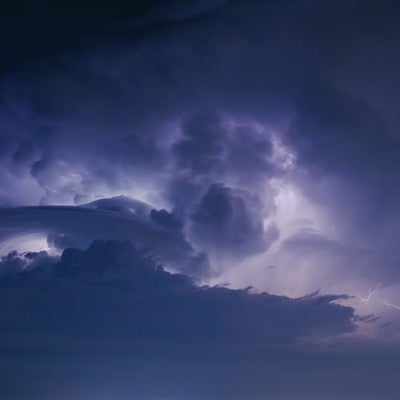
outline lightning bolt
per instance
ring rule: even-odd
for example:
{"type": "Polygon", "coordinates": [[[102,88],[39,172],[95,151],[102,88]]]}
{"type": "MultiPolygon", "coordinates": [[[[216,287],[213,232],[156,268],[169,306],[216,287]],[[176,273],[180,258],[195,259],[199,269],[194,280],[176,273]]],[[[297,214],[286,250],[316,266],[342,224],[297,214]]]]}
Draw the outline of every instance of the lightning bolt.
{"type": "MultiPolygon", "coordinates": [[[[379,287],[381,285],[379,282],[373,290],[368,284],[368,291],[367,296],[364,297],[360,295],[358,295],[359,299],[364,303],[369,303],[373,296],[375,296],[377,292],[379,287]]],[[[382,300],[381,303],[387,307],[395,308],[395,309],[400,311],[400,305],[399,305],[385,301],[382,300]]]]}
{"type": "Polygon", "coordinates": [[[383,300],[383,304],[386,306],[394,308],[398,310],[400,310],[400,306],[395,304],[384,301],[383,300]]]}
{"type": "Polygon", "coordinates": [[[369,302],[371,299],[376,293],[380,284],[376,285],[375,289],[371,289],[371,288],[368,284],[368,293],[366,297],[359,295],[358,296],[363,303],[369,303],[369,302]]]}

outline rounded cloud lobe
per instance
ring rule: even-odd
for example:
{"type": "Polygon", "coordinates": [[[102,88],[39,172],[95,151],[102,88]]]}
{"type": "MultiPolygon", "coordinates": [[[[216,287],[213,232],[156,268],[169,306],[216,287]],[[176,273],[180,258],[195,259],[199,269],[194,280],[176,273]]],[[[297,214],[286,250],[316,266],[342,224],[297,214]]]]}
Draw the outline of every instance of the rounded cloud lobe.
{"type": "Polygon", "coordinates": [[[277,239],[279,232],[275,226],[270,227],[267,231],[264,230],[263,221],[263,206],[261,200],[245,191],[231,189],[220,184],[213,184],[201,199],[191,215],[191,236],[195,242],[203,246],[211,252],[230,255],[236,258],[244,257],[249,254],[265,251],[273,241],[277,239]]]}

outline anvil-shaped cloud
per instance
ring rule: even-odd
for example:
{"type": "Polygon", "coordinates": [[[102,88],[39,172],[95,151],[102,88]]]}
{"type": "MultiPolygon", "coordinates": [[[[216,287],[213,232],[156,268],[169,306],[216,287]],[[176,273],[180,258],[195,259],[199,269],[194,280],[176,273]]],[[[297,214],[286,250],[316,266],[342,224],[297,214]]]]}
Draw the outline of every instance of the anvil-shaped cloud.
{"type": "Polygon", "coordinates": [[[46,235],[50,246],[60,249],[73,246],[83,248],[95,239],[104,240],[129,240],[146,249],[163,263],[195,275],[207,274],[208,270],[207,257],[203,254],[196,253],[190,243],[186,240],[179,224],[179,220],[165,210],[157,211],[146,204],[122,196],[114,198],[100,200],[80,206],[44,206],[0,209],[0,218],[1,222],[0,235],[2,240],[15,238],[32,233],[46,235]]]}

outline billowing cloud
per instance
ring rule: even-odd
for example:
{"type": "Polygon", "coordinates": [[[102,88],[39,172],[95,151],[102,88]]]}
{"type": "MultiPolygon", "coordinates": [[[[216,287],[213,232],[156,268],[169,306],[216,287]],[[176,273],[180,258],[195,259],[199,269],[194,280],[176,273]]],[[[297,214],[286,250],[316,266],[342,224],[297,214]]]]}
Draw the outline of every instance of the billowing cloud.
{"type": "MultiPolygon", "coordinates": [[[[99,324],[106,323],[109,327],[104,326],[98,331],[107,335],[111,332],[129,334],[132,339],[138,334],[144,341],[151,341],[153,336],[170,339],[170,328],[177,336],[175,340],[185,342],[199,339],[205,343],[215,339],[221,340],[221,344],[238,341],[241,336],[244,341],[241,345],[256,338],[259,343],[267,346],[274,342],[293,344],[301,337],[318,334],[333,335],[354,330],[352,309],[333,304],[340,296],[318,296],[296,300],[265,294],[253,294],[246,290],[235,290],[219,287],[196,287],[188,277],[167,272],[131,242],[113,241],[95,241],[85,250],[67,248],[58,259],[42,253],[31,253],[20,256],[11,253],[1,261],[1,269],[9,272],[2,279],[3,294],[14,301],[28,295],[32,300],[25,303],[26,310],[17,309],[10,319],[2,325],[3,333],[16,324],[25,332],[53,332],[64,329],[92,330],[96,332],[99,324]],[[42,309],[41,288],[53,286],[68,292],[75,286],[77,293],[73,303],[80,303],[79,295],[85,296],[82,302],[92,315],[89,319],[77,313],[76,317],[87,321],[87,325],[76,325],[77,321],[70,312],[60,312],[58,319],[49,319],[46,308],[42,309]],[[113,315],[106,315],[107,309],[96,317],[96,310],[101,313],[102,306],[98,303],[98,295],[103,296],[108,290],[112,290],[101,303],[117,299],[122,308],[113,315]],[[81,284],[92,288],[94,298],[87,297],[83,288],[78,289],[81,284]],[[31,320],[23,321],[23,315],[31,314],[31,320]],[[68,314],[72,316],[71,320],[63,318],[68,314]],[[127,301],[123,306],[122,297],[127,301]],[[13,259],[15,266],[9,265],[13,259]],[[249,320],[244,325],[243,319],[249,320]],[[35,260],[34,266],[30,260],[35,260]]],[[[59,295],[60,305],[53,304],[54,309],[70,307],[68,303],[63,304],[63,296],[59,295]]],[[[6,308],[14,309],[13,305],[8,302],[6,308]]]]}
{"type": "Polygon", "coordinates": [[[104,199],[80,206],[53,206],[10,208],[0,210],[1,227],[0,232],[2,239],[14,238],[31,233],[40,233],[48,237],[49,244],[56,248],[62,248],[73,246],[85,247],[95,239],[134,240],[141,248],[145,248],[165,264],[182,268],[194,275],[200,275],[209,273],[209,268],[206,255],[197,253],[186,239],[178,222],[172,223],[174,217],[166,218],[165,211],[152,210],[148,205],[122,196],[111,199],[104,199]]]}
{"type": "Polygon", "coordinates": [[[0,367],[4,382],[11,382],[15,400],[28,397],[16,377],[23,376],[38,399],[60,398],[60,387],[72,388],[67,380],[94,385],[65,394],[66,400],[93,397],[160,399],[311,399],[330,398],[396,399],[398,361],[399,299],[399,146],[399,7],[391,1],[347,1],[191,1],[134,2],[142,11],[124,20],[105,17],[101,32],[81,38],[70,20],[63,24],[74,32],[70,46],[37,58],[42,41],[24,62],[0,79],[0,280],[4,323],[0,346],[7,359],[0,367]],[[306,335],[314,350],[297,345],[306,335]],[[315,353],[317,343],[328,353],[315,353]],[[113,380],[109,394],[102,391],[113,380]],[[93,374],[87,380],[78,374],[93,374]],[[371,347],[381,345],[373,355],[371,347]]]}
{"type": "MultiPolygon", "coordinates": [[[[256,361],[261,354],[268,355],[273,348],[284,347],[289,353],[302,348],[307,337],[322,338],[353,332],[354,327],[354,310],[334,303],[342,296],[313,296],[306,298],[294,299],[262,293],[254,294],[247,290],[234,290],[222,287],[197,287],[187,276],[169,273],[133,244],[125,241],[95,241],[85,250],[69,248],[58,259],[42,253],[20,255],[12,254],[2,260],[0,270],[8,273],[0,279],[2,320],[0,334],[2,350],[10,334],[13,338],[12,343],[8,342],[8,357],[17,361],[19,348],[25,347],[22,359],[29,359],[40,347],[43,361],[55,363],[83,362],[93,366],[97,358],[118,366],[135,357],[158,360],[166,358],[170,367],[175,369],[179,360],[194,357],[200,360],[202,353],[212,348],[220,354],[220,362],[226,363],[233,357],[249,357],[256,361]],[[115,352],[123,351],[120,361],[114,360],[115,352]],[[86,346],[85,355],[82,360],[82,346],[86,346]]],[[[39,381],[31,383],[24,381],[25,393],[30,393],[37,385],[41,391],[51,386],[50,382],[39,381]]],[[[32,363],[30,370],[43,368],[32,363]]]]}
{"type": "MultiPolygon", "coordinates": [[[[166,263],[178,257],[190,265],[189,259],[200,250],[215,258],[229,259],[229,265],[278,245],[278,231],[284,241],[287,227],[322,229],[319,233],[333,240],[371,249],[394,250],[398,221],[396,184],[398,145],[392,121],[388,132],[385,107],[376,108],[370,90],[367,98],[355,95],[350,81],[351,93],[339,85],[340,77],[352,76],[344,58],[337,62],[331,54],[350,52],[341,45],[348,39],[344,32],[333,29],[338,21],[363,33],[370,23],[361,12],[350,22],[339,17],[368,6],[352,3],[347,6],[315,4],[311,7],[290,2],[278,6],[268,2],[212,2],[189,10],[179,1],[166,11],[160,4],[139,20],[118,27],[119,33],[105,42],[93,36],[77,49],[24,65],[3,78],[1,87],[0,198],[2,205],[37,205],[84,204],[121,193],[155,206],[146,212],[146,222],[131,221],[129,213],[115,212],[115,222],[104,221],[105,229],[93,228],[92,217],[83,217],[86,226],[66,226],[65,218],[37,216],[36,228],[15,228],[18,235],[35,230],[45,231],[51,246],[86,245],[93,239],[134,238],[140,244],[156,248],[166,263]],[[289,196],[282,201],[282,194],[289,186],[302,196],[301,204],[289,196]],[[222,199],[222,214],[212,216],[216,198],[222,199]],[[310,30],[297,18],[290,18],[301,8],[310,30]],[[314,24],[316,13],[326,24],[314,24]],[[157,230],[168,231],[159,241],[157,230]],[[282,37],[282,26],[288,26],[290,20],[290,27],[282,37]],[[218,198],[215,193],[219,184],[223,188],[218,198]],[[316,208],[324,210],[324,221],[316,208]],[[209,40],[203,40],[206,28],[209,40]]],[[[212,269],[223,271],[227,265],[212,265],[212,269]]]]}
{"type": "Polygon", "coordinates": [[[195,114],[183,120],[180,127],[181,136],[173,145],[172,152],[176,159],[178,170],[181,174],[192,176],[194,180],[206,175],[209,179],[222,179],[242,186],[257,185],[261,182],[267,182],[270,177],[276,175],[280,172],[280,166],[273,161],[274,150],[272,142],[273,138],[270,132],[254,124],[237,122],[233,119],[216,113],[206,113],[204,114],[195,114]]]}
{"type": "Polygon", "coordinates": [[[213,184],[205,194],[195,208],[191,216],[191,233],[195,242],[201,244],[212,253],[240,258],[249,254],[264,252],[273,241],[277,239],[279,232],[275,226],[271,226],[265,231],[263,223],[263,205],[260,199],[245,191],[235,190],[220,184],[213,184]]]}

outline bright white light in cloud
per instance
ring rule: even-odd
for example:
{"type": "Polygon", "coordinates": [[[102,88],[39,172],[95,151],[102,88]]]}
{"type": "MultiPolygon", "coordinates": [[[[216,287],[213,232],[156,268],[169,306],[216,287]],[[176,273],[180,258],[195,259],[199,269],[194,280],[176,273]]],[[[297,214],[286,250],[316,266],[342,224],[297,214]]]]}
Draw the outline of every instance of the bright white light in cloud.
{"type": "Polygon", "coordinates": [[[335,232],[329,220],[327,213],[320,207],[312,203],[302,194],[300,189],[291,183],[287,183],[284,179],[272,179],[271,183],[274,193],[274,199],[276,210],[273,217],[273,221],[277,226],[280,231],[280,236],[281,240],[290,236],[303,229],[311,229],[319,233],[330,236],[335,232]]]}
{"type": "Polygon", "coordinates": [[[379,284],[374,288],[376,289],[371,289],[370,285],[368,288],[368,292],[367,296],[364,297],[360,295],[358,295],[359,299],[364,303],[369,303],[372,298],[376,293],[380,285],[379,284]]]}
{"type": "Polygon", "coordinates": [[[289,171],[295,167],[295,157],[294,153],[290,151],[290,149],[283,145],[277,134],[271,134],[271,139],[273,150],[272,161],[281,168],[285,171],[289,171]]]}
{"type": "Polygon", "coordinates": [[[0,256],[3,256],[7,254],[12,251],[17,251],[18,253],[29,252],[34,252],[45,251],[50,252],[54,250],[50,248],[48,244],[46,235],[34,233],[24,234],[1,241],[0,248],[0,256]]]}

